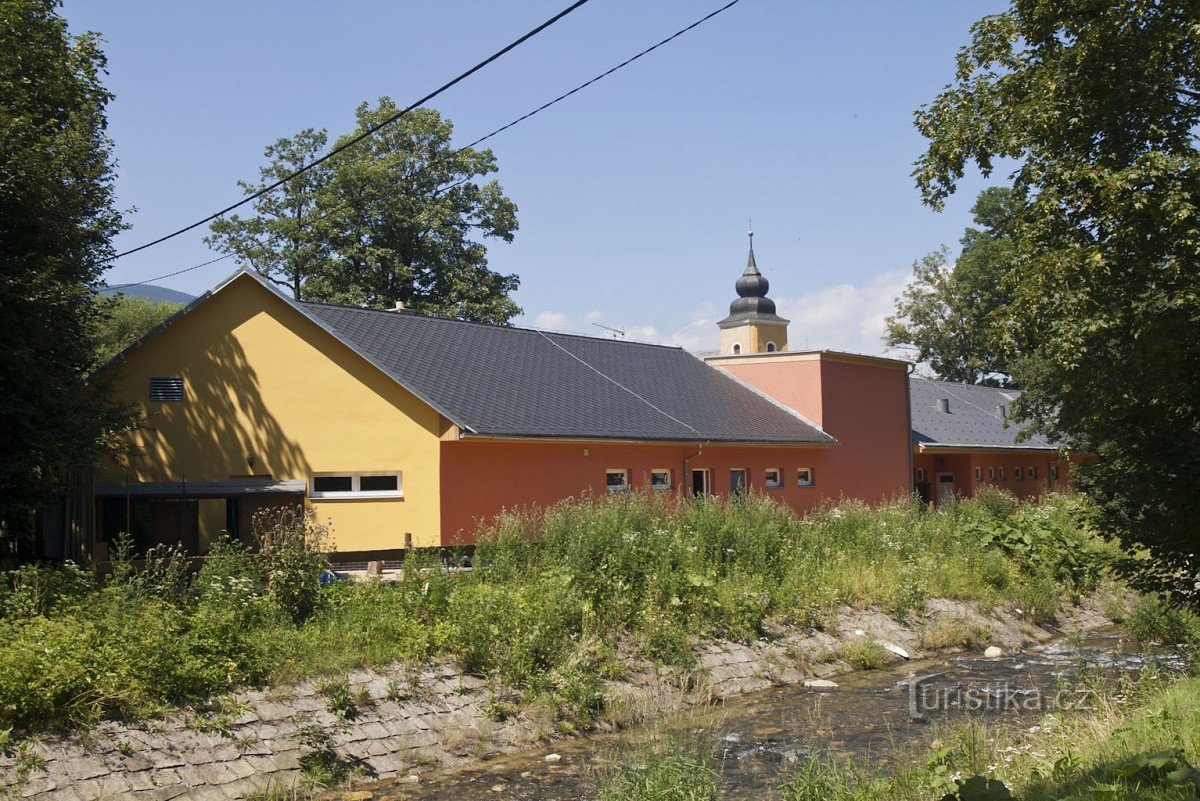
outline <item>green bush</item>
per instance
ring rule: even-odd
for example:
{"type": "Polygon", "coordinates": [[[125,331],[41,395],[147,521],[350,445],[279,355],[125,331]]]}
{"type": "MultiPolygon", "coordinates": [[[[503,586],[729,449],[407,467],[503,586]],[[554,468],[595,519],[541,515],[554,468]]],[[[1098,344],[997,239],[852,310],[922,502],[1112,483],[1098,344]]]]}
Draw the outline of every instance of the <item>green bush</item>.
{"type": "Polygon", "coordinates": [[[715,801],[719,796],[718,773],[707,750],[694,749],[656,753],[628,762],[602,781],[598,796],[599,801],[715,801]]]}
{"type": "Polygon", "coordinates": [[[1139,642],[1148,643],[1154,642],[1167,645],[1194,645],[1200,643],[1200,617],[1190,611],[1169,603],[1164,599],[1157,596],[1147,595],[1139,599],[1134,606],[1127,623],[1128,632],[1139,642]]]}
{"type": "MultiPolygon", "coordinates": [[[[119,550],[113,573],[98,587],[89,574],[72,567],[10,570],[0,585],[0,727],[21,731],[87,723],[103,716],[151,714],[172,704],[197,702],[240,685],[342,675],[354,668],[452,655],[467,670],[493,679],[526,700],[542,695],[557,707],[567,728],[585,725],[603,704],[602,679],[613,674],[613,652],[624,642],[655,662],[684,669],[694,666],[694,644],[717,637],[748,641],[765,635],[774,621],[822,628],[844,607],[879,606],[899,615],[921,610],[927,597],[941,597],[1016,605],[1040,620],[1051,618],[1062,601],[1092,586],[1116,553],[1081,523],[1076,500],[1058,496],[1013,507],[1006,498],[990,497],[932,512],[906,501],[874,508],[852,501],[798,518],[786,507],[756,494],[730,501],[632,493],[579,500],[505,515],[480,533],[473,571],[452,574],[435,554],[410,554],[397,580],[320,584],[330,532],[296,513],[275,513],[255,520],[262,547],[257,553],[230,539],[219,539],[190,581],[176,552],[153,553],[146,567],[137,567],[119,550]]],[[[854,654],[858,666],[881,664],[878,653],[854,654]]]]}

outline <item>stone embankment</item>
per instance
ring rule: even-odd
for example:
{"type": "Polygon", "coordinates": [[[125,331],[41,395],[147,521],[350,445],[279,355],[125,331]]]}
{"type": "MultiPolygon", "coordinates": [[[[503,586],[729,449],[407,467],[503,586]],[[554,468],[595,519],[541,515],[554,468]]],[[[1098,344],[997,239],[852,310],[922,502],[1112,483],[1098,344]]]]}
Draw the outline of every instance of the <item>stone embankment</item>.
{"type": "MultiPolygon", "coordinates": [[[[317,682],[241,692],[203,711],[185,711],[163,720],[100,724],[85,732],[28,742],[0,757],[0,796],[91,801],[98,799],[239,799],[270,787],[291,787],[300,779],[304,766],[343,767],[369,778],[403,777],[415,782],[426,769],[456,765],[558,739],[552,714],[534,704],[507,716],[486,681],[460,673],[452,663],[442,663],[417,670],[403,665],[379,671],[354,671],[337,683],[317,682]]],[[[979,613],[973,604],[934,599],[920,618],[905,623],[876,610],[842,610],[830,632],[784,630],[751,644],[720,642],[697,647],[697,670],[686,676],[630,659],[626,677],[608,686],[608,711],[599,728],[627,725],[685,704],[706,702],[779,685],[824,678],[850,668],[838,660],[843,647],[866,638],[890,645],[891,659],[898,650],[917,658],[952,643],[954,633],[973,632],[995,647],[1013,649],[1069,631],[1095,628],[1109,623],[1090,601],[1061,617],[1058,632],[1026,622],[1015,612],[979,613]]]]}

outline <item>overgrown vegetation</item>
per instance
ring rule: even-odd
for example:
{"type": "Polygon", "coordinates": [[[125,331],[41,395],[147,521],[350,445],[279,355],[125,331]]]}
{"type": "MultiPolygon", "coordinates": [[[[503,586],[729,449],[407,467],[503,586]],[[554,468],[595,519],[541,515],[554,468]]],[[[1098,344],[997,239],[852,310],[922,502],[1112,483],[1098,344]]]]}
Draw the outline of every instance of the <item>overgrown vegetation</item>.
{"type": "Polygon", "coordinates": [[[200,702],[240,685],[291,681],[310,676],[335,677],[322,684],[329,705],[351,717],[358,703],[335,678],[356,667],[453,655],[466,670],[492,678],[498,689],[555,706],[564,732],[587,726],[603,705],[602,679],[620,674],[615,649],[627,646],[661,663],[689,668],[696,638],[756,639],[775,623],[823,628],[841,606],[878,606],[900,614],[919,614],[926,598],[941,597],[1039,610],[1038,617],[1095,586],[1117,554],[1114,546],[1080,526],[1077,499],[1052,496],[1040,505],[1018,505],[1000,496],[955,504],[934,512],[905,502],[874,509],[852,502],[798,520],[787,508],[760,497],[680,502],[655,496],[631,495],[561,503],[547,510],[507,515],[481,537],[473,571],[451,574],[434,554],[413,554],[400,581],[319,583],[326,532],[311,521],[286,515],[257,520],[263,554],[254,554],[235,541],[217,542],[197,574],[189,578],[177,553],[156,553],[136,570],[124,553],[102,585],[79,568],[28,567],[6,574],[0,595],[0,729],[31,730],[86,724],[103,717],[153,714],[174,705],[200,702]]]}

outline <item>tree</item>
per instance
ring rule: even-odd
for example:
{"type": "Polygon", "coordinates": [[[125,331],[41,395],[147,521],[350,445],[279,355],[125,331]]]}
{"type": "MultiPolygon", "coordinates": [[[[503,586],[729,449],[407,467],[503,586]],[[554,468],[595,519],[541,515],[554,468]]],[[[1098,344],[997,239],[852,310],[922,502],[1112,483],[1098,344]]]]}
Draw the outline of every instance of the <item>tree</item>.
{"type": "Polygon", "coordinates": [[[93,301],[93,288],[111,251],[109,241],[122,225],[113,205],[113,166],[104,110],[111,96],[100,83],[105,61],[94,34],[71,37],[54,0],[3,0],[0,4],[0,196],[0,334],[6,346],[0,372],[0,537],[27,534],[34,510],[56,499],[74,470],[92,464],[111,440],[106,435],[119,417],[100,386],[81,393],[84,379],[94,360],[96,332],[101,312],[93,301]]]}
{"type": "Polygon", "coordinates": [[[952,268],[947,265],[948,250],[943,248],[914,263],[913,279],[898,298],[895,313],[887,319],[886,341],[889,346],[912,348],[916,362],[928,363],[939,378],[956,382],[1004,385],[1011,383],[1009,363],[1016,343],[1007,338],[1002,316],[1011,297],[1003,285],[1011,266],[1013,247],[1007,228],[1018,205],[1014,191],[1004,187],[990,187],[981,193],[972,209],[977,228],[969,227],[961,240],[962,252],[952,268]]]}
{"type": "MultiPolygon", "coordinates": [[[[319,166],[302,187],[287,187],[255,203],[255,216],[214,223],[210,242],[274,279],[285,278],[296,294],[306,299],[391,309],[398,300],[417,312],[504,324],[521,310],[510,297],[520,279],[489,270],[484,239],[511,241],[517,228],[516,207],[496,181],[480,181],[498,168],[492,151],[451,147],[452,124],[433,109],[418,109],[319,166]]],[[[323,148],[325,133],[308,131],[267,148],[271,164],[261,170],[264,183],[286,174],[323,148]]],[[[374,109],[365,103],[356,109],[357,130],[337,140],[335,147],[398,113],[394,101],[383,97],[374,109]]]]}
{"type": "MultiPolygon", "coordinates": [[[[297,300],[301,299],[304,281],[328,266],[329,251],[317,206],[319,194],[327,186],[330,174],[329,164],[324,162],[253,202],[254,216],[246,218],[235,215],[214,221],[210,228],[212,233],[205,242],[223,252],[236,254],[238,261],[248,265],[267,278],[288,288],[297,300]]],[[[327,132],[308,128],[289,138],[283,138],[264,149],[268,164],[260,169],[260,184],[254,185],[239,181],[239,186],[249,195],[287,176],[319,157],[327,146],[327,132]]]]}
{"type": "Polygon", "coordinates": [[[1200,118],[1200,9],[1193,0],[1065,0],[1055,3],[1015,0],[1008,11],[980,19],[958,57],[955,81],[915,115],[918,128],[930,141],[913,174],[927,204],[938,209],[971,164],[988,175],[999,158],[1014,161],[1013,184],[1023,201],[1012,222],[1013,267],[1005,283],[1014,298],[1005,315],[1009,328],[1025,332],[1029,346],[1012,367],[1025,393],[1015,409],[1033,428],[1098,458],[1080,471],[1079,484],[1099,505],[1102,522],[1161,556],[1185,561],[1200,541],[1200,159],[1195,142],[1200,118]]]}
{"type": "Polygon", "coordinates": [[[102,366],[125,349],[160,325],[183,308],[184,304],[165,301],[155,301],[140,297],[119,294],[114,297],[98,297],[96,302],[102,305],[104,316],[98,328],[94,366],[102,366]]]}

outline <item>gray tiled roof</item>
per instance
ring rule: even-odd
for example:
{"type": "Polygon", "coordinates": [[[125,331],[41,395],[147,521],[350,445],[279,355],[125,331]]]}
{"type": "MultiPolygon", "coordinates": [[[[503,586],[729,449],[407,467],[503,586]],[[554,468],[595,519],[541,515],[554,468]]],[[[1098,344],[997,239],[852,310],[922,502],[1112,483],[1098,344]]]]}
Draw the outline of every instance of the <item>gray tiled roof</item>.
{"type": "Polygon", "coordinates": [[[1006,420],[997,407],[1002,405],[1008,409],[1021,392],[1015,390],[930,380],[914,377],[909,380],[913,442],[928,445],[1005,448],[1048,449],[1056,447],[1039,434],[1020,442],[1016,440],[1022,424],[1006,420]],[[949,399],[949,413],[939,411],[939,399],[949,399]]]}
{"type": "Polygon", "coordinates": [[[478,324],[397,312],[288,301],[468,433],[494,436],[830,444],[835,440],[799,416],[679,348],[478,324]]]}

